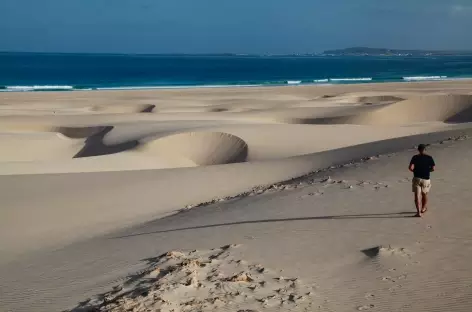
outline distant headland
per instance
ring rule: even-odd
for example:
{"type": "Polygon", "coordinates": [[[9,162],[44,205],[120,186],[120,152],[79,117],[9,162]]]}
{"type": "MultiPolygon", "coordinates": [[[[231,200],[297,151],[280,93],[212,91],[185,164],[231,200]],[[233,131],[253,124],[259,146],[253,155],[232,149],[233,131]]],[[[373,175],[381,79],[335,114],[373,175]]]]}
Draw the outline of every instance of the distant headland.
{"type": "Polygon", "coordinates": [[[412,50],[394,49],[380,48],[358,47],[352,47],[343,49],[329,50],[323,52],[322,55],[329,56],[472,56],[472,51],[468,51],[440,50],[412,50]]]}

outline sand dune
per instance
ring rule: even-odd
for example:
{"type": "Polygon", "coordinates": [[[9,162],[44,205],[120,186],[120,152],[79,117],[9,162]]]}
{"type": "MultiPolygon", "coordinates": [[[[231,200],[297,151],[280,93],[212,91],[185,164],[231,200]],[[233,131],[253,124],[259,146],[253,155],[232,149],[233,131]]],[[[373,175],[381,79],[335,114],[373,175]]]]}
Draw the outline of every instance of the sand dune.
{"type": "Polygon", "coordinates": [[[176,167],[208,166],[213,165],[227,164],[246,161],[248,151],[248,146],[243,140],[231,134],[214,132],[191,132],[187,133],[182,133],[164,137],[151,142],[148,142],[139,147],[139,150],[147,154],[155,155],[172,163],[176,167]]]}
{"type": "Polygon", "coordinates": [[[30,122],[1,122],[0,125],[0,131],[5,132],[3,133],[20,132],[30,133],[39,132],[55,132],[53,126],[46,124],[30,122]]]}
{"type": "Polygon", "coordinates": [[[472,95],[446,94],[444,95],[427,95],[414,97],[406,100],[396,102],[392,104],[385,104],[367,108],[363,111],[355,111],[351,109],[337,112],[318,117],[313,117],[309,119],[304,119],[300,118],[300,122],[304,122],[316,124],[324,124],[328,123],[337,124],[352,124],[375,125],[407,125],[412,123],[425,122],[432,122],[436,121],[452,123],[467,122],[472,122],[472,95]]]}
{"type": "Polygon", "coordinates": [[[259,113],[268,120],[272,120],[279,123],[298,124],[355,124],[348,121],[359,115],[365,114],[375,110],[378,106],[374,107],[370,106],[357,106],[342,105],[344,106],[332,107],[323,107],[309,108],[305,107],[288,109],[259,113]]]}
{"type": "Polygon", "coordinates": [[[116,104],[114,105],[100,105],[91,107],[90,110],[94,112],[107,113],[141,113],[152,112],[156,105],[148,104],[116,104]]]}
{"type": "Polygon", "coordinates": [[[463,284],[470,275],[466,261],[469,257],[466,206],[471,201],[467,187],[470,176],[467,168],[468,142],[460,143],[472,134],[472,89],[469,81],[448,82],[249,88],[123,91],[0,93],[0,198],[0,285],[3,307],[8,311],[50,311],[70,308],[115,311],[132,308],[139,312],[149,308],[188,311],[197,309],[275,311],[353,311],[433,311],[435,307],[450,311],[462,311],[472,299],[463,284]],[[434,184],[432,220],[404,219],[411,209],[409,173],[404,170],[416,143],[431,143],[441,169],[450,164],[450,169],[439,170],[434,184]],[[440,203],[460,217],[448,218],[435,204],[440,203]],[[293,279],[282,279],[280,271],[305,280],[293,286],[293,279]],[[211,248],[243,242],[242,248],[211,248]],[[152,258],[139,272],[140,260],[152,258]],[[315,282],[315,296],[306,295],[315,282]],[[182,250],[156,257],[167,250],[182,250]],[[429,294],[437,299],[425,300],[429,294]],[[92,300],[78,304],[90,296],[92,300]]]}
{"type": "Polygon", "coordinates": [[[47,160],[52,161],[63,159],[72,159],[83,147],[83,142],[78,142],[74,140],[71,140],[57,133],[2,133],[0,136],[0,146],[4,147],[0,153],[0,162],[20,162],[43,161],[47,160]]]}
{"type": "Polygon", "coordinates": [[[57,132],[65,136],[66,137],[73,139],[82,139],[90,137],[98,134],[104,131],[106,127],[102,126],[97,126],[95,127],[52,127],[52,128],[48,130],[52,132],[57,132]]]}
{"type": "Polygon", "coordinates": [[[371,105],[374,104],[380,104],[393,103],[405,100],[404,98],[396,97],[398,96],[386,95],[372,95],[370,96],[361,96],[357,98],[356,97],[356,102],[363,104],[371,105]]]}
{"type": "Polygon", "coordinates": [[[407,124],[415,122],[428,122],[433,121],[456,122],[472,122],[472,95],[464,95],[450,94],[446,95],[422,96],[399,102],[374,110],[365,114],[356,116],[350,120],[350,122],[364,124],[407,124]]]}
{"type": "Polygon", "coordinates": [[[20,126],[16,129],[22,129],[22,131],[5,132],[0,134],[0,143],[4,146],[9,146],[0,154],[0,161],[6,162],[31,161],[37,161],[69,159],[84,157],[104,155],[116,153],[136,146],[138,142],[125,142],[127,143],[108,146],[103,143],[103,138],[105,134],[112,130],[112,127],[105,127],[101,126],[91,127],[60,127],[34,126],[26,131],[20,126]],[[41,130],[32,133],[32,129],[41,130]]]}

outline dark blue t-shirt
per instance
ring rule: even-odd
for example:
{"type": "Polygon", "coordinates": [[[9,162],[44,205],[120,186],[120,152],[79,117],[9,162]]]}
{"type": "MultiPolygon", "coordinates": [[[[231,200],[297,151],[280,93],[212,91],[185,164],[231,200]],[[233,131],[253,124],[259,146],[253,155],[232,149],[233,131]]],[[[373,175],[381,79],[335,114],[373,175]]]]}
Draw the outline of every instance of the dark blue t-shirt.
{"type": "Polygon", "coordinates": [[[413,156],[410,162],[410,165],[414,163],[414,167],[413,174],[414,172],[414,177],[429,180],[430,178],[430,173],[435,163],[432,157],[428,155],[424,154],[418,154],[414,156],[413,156]]]}

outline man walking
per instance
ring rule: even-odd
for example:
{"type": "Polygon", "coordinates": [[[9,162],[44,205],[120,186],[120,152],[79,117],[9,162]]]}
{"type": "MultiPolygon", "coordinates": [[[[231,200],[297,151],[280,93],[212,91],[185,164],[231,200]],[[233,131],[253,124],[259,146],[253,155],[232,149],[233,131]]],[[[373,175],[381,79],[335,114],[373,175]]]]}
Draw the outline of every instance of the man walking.
{"type": "Polygon", "coordinates": [[[426,147],[423,143],[418,146],[418,154],[412,157],[410,162],[409,169],[414,175],[412,182],[412,190],[414,193],[415,199],[415,203],[417,211],[416,217],[421,217],[423,213],[427,211],[428,198],[428,194],[431,188],[430,173],[435,170],[435,163],[433,159],[430,155],[425,154],[426,147]]]}

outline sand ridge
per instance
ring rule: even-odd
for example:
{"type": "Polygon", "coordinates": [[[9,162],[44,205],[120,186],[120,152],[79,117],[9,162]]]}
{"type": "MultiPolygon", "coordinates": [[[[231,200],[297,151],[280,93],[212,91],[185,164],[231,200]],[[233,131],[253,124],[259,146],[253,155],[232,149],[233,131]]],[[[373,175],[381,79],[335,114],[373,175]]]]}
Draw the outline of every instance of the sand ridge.
{"type": "Polygon", "coordinates": [[[426,95],[412,98],[394,103],[371,111],[365,114],[358,115],[347,121],[348,122],[364,124],[406,124],[416,122],[422,122],[439,121],[452,123],[467,122],[472,122],[472,95],[466,95],[446,94],[444,95],[436,95],[430,96],[426,95]]]}
{"type": "Polygon", "coordinates": [[[349,106],[325,109],[325,111],[304,109],[298,112],[292,112],[282,117],[276,117],[277,121],[291,123],[326,124],[347,124],[370,125],[386,126],[391,125],[410,125],[414,123],[429,122],[466,123],[472,121],[472,96],[465,94],[437,94],[433,95],[421,95],[415,96],[405,99],[387,96],[379,96],[361,97],[354,100],[370,104],[363,107],[349,106]]]}

